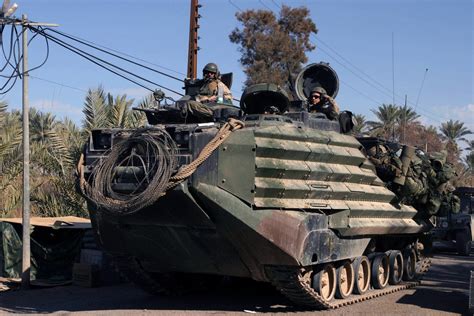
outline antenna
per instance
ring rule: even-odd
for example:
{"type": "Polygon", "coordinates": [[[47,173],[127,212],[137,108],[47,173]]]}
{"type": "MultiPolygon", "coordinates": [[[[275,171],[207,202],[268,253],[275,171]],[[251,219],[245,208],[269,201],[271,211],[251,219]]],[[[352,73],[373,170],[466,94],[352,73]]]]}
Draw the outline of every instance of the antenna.
{"type": "Polygon", "coordinates": [[[393,97],[393,105],[395,105],[395,68],[394,63],[395,65],[394,58],[395,60],[394,53],[394,34],[392,31],[392,75],[393,97]]]}
{"type": "Polygon", "coordinates": [[[415,105],[415,111],[418,105],[419,100],[421,93],[421,92],[423,88],[427,73],[429,69],[427,68],[426,67],[424,74],[421,86],[418,93],[417,99],[415,105]]]}

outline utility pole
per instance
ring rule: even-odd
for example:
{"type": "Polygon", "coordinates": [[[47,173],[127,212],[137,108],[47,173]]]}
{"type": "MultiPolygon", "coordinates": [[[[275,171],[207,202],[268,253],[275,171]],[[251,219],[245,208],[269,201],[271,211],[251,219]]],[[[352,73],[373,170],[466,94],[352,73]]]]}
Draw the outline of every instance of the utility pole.
{"type": "Polygon", "coordinates": [[[22,26],[22,81],[22,105],[23,135],[22,139],[23,147],[23,187],[22,210],[22,262],[21,285],[22,289],[28,289],[30,285],[31,259],[30,234],[30,154],[29,131],[29,113],[28,80],[29,76],[28,61],[28,39],[27,35],[29,26],[59,26],[56,24],[30,22],[24,13],[21,20],[10,17],[19,6],[15,3],[8,9],[10,0],[4,0],[0,14],[0,25],[4,26],[9,24],[22,26]]]}
{"type": "Polygon", "coordinates": [[[30,155],[29,119],[29,89],[28,81],[29,77],[28,60],[28,44],[27,35],[29,26],[58,26],[57,24],[43,23],[34,23],[27,20],[26,14],[23,14],[21,23],[22,27],[22,73],[23,77],[22,84],[22,100],[23,122],[23,201],[22,224],[22,280],[21,284],[23,289],[27,289],[30,287],[31,265],[30,229],[30,155]]]}
{"type": "Polygon", "coordinates": [[[199,29],[198,20],[201,17],[198,13],[198,8],[202,6],[198,4],[198,0],[191,0],[190,13],[190,24],[189,35],[188,58],[188,62],[187,77],[191,79],[196,79],[197,75],[197,53],[199,49],[198,44],[198,27],[199,29]]]}
{"type": "Polygon", "coordinates": [[[29,181],[30,175],[29,171],[30,165],[29,123],[29,109],[28,86],[28,46],[27,35],[28,29],[27,22],[27,17],[24,13],[22,17],[22,52],[23,50],[22,67],[23,76],[22,85],[22,100],[23,122],[23,200],[22,225],[23,229],[22,236],[22,288],[25,289],[29,288],[30,284],[31,257],[30,250],[30,190],[29,181]]]}

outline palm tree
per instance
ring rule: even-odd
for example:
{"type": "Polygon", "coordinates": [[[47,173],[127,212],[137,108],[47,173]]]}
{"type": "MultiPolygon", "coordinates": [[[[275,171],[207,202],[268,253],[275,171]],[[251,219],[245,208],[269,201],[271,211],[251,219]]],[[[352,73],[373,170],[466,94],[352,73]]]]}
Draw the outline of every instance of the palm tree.
{"type": "Polygon", "coordinates": [[[84,146],[85,138],[81,129],[73,122],[69,118],[65,118],[60,122],[59,122],[56,128],[56,132],[67,148],[68,154],[71,158],[71,162],[74,167],[76,165],[84,146]]]}
{"type": "MultiPolygon", "coordinates": [[[[132,112],[129,118],[129,127],[131,128],[135,128],[142,127],[146,126],[148,122],[145,114],[141,111],[132,111],[132,112]]],[[[138,105],[137,108],[142,109],[147,109],[154,107],[155,101],[153,94],[149,94],[148,96],[143,99],[142,100],[138,105]]]]}
{"type": "Polygon", "coordinates": [[[412,108],[408,107],[406,105],[402,107],[399,107],[399,114],[397,119],[398,127],[399,125],[398,133],[400,136],[399,138],[402,143],[405,143],[406,130],[408,126],[413,127],[419,125],[418,118],[419,120],[420,115],[417,114],[412,108]]]}
{"type": "Polygon", "coordinates": [[[366,118],[364,115],[356,114],[353,117],[356,123],[353,130],[356,135],[359,134],[366,132],[367,128],[368,128],[366,118]]]}
{"type": "Polygon", "coordinates": [[[108,126],[113,127],[125,128],[129,126],[130,112],[131,114],[130,108],[133,103],[134,99],[127,100],[127,95],[119,95],[114,98],[111,94],[108,94],[108,126]]]}
{"type": "Polygon", "coordinates": [[[21,192],[18,187],[21,183],[22,163],[21,165],[22,149],[21,145],[22,139],[22,135],[21,122],[19,112],[7,113],[8,104],[4,102],[0,102],[0,216],[2,217],[14,214],[19,209],[18,205],[21,197],[21,192]]]}
{"type": "Polygon", "coordinates": [[[447,146],[452,148],[456,153],[459,153],[459,148],[456,141],[463,141],[467,142],[467,138],[462,137],[473,133],[466,127],[465,127],[463,122],[450,120],[441,124],[440,130],[442,134],[447,141],[447,146]]]}
{"type": "Polygon", "coordinates": [[[391,138],[395,138],[395,129],[399,115],[400,108],[398,106],[390,104],[382,104],[382,106],[379,106],[377,110],[371,110],[377,117],[378,121],[370,121],[366,123],[371,127],[371,134],[375,136],[380,136],[387,139],[391,138]]]}
{"type": "Polygon", "coordinates": [[[468,145],[467,149],[466,147],[465,149],[468,151],[473,152],[474,150],[474,140],[465,140],[465,141],[468,145]]]}
{"type": "MultiPolygon", "coordinates": [[[[132,128],[146,126],[146,121],[144,113],[130,110],[134,100],[132,99],[127,99],[127,95],[119,95],[114,98],[110,93],[106,94],[100,85],[98,88],[93,90],[89,89],[86,98],[83,111],[85,118],[83,121],[83,129],[85,134],[89,135],[93,128],[112,128],[116,127],[121,128],[132,128]]],[[[138,106],[142,107],[151,100],[152,96],[150,95],[147,99],[138,106]]]]}
{"type": "Polygon", "coordinates": [[[108,119],[108,111],[107,106],[106,95],[102,86],[97,87],[99,88],[93,90],[89,89],[85,100],[83,112],[85,117],[83,120],[83,130],[86,135],[90,135],[91,131],[95,128],[102,128],[107,127],[108,119]]]}
{"type": "Polygon", "coordinates": [[[30,110],[30,122],[32,151],[33,161],[41,171],[45,169],[46,174],[54,173],[59,176],[63,176],[65,173],[68,165],[72,163],[72,158],[69,153],[67,139],[63,139],[59,133],[60,123],[56,120],[55,116],[50,113],[44,113],[33,108],[30,110]]]}

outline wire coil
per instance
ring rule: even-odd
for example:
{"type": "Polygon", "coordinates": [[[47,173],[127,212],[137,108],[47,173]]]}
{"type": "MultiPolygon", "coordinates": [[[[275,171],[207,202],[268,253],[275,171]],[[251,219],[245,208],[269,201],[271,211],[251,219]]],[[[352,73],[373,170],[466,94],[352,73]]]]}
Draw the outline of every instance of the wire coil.
{"type": "Polygon", "coordinates": [[[90,186],[86,186],[84,192],[87,198],[108,212],[124,215],[132,213],[154,203],[165,191],[170,178],[177,166],[177,145],[165,130],[147,129],[140,129],[132,133],[128,138],[116,143],[106,157],[100,161],[91,174],[90,186]],[[126,173],[127,182],[134,190],[126,190],[120,189],[120,181],[126,173]],[[120,170],[125,171],[120,174],[120,170]]]}

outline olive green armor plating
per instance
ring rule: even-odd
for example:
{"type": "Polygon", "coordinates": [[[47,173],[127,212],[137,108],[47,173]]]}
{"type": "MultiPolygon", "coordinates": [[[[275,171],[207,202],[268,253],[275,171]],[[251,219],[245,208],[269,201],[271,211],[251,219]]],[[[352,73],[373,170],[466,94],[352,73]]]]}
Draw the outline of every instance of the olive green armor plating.
{"type": "MultiPolygon", "coordinates": [[[[150,129],[150,134],[166,132],[177,145],[178,166],[190,164],[214,137],[227,117],[240,116],[246,127],[232,132],[185,181],[168,190],[151,204],[124,214],[115,213],[88,197],[91,216],[100,244],[117,259],[119,265],[137,283],[154,292],[167,292],[162,288],[173,287],[162,276],[177,273],[236,276],[271,282],[296,303],[322,308],[339,307],[332,302],[333,296],[344,299],[353,293],[366,293],[368,286],[354,279],[354,273],[364,280],[370,280],[369,258],[376,274],[382,271],[372,282],[374,288],[384,289],[388,281],[389,266],[398,269],[392,284],[400,287],[402,269],[407,269],[407,280],[414,280],[414,264],[422,259],[419,241],[431,227],[429,221],[417,218],[417,210],[401,203],[377,176],[374,165],[366,158],[361,143],[354,137],[340,133],[341,124],[304,111],[304,103],[290,104],[283,91],[274,85],[258,85],[248,89],[242,97],[241,108],[247,115],[241,116],[228,106],[215,107],[216,121],[204,124],[184,124],[168,108],[146,112],[150,122],[161,123],[158,129],[150,129]],[[339,276],[340,268],[346,273],[354,289],[343,290],[339,276]],[[337,290],[320,280],[336,278],[337,267],[337,290]],[[265,114],[268,105],[274,106],[283,115],[265,114]],[[167,116],[168,123],[160,120],[167,116]]],[[[115,144],[128,137],[130,132],[110,129],[94,131],[84,153],[84,181],[93,182],[94,170],[99,168],[115,144]]],[[[307,96],[314,85],[324,83],[327,93],[335,98],[338,90],[337,77],[328,64],[316,64],[304,69],[311,75],[323,76],[320,82],[299,76],[313,85],[297,84],[298,95],[307,96]]],[[[127,183],[142,167],[116,167],[117,174],[122,173],[113,183],[123,196],[124,192],[136,192],[138,188],[127,183]]],[[[132,159],[136,165],[142,160],[132,159]]]]}

